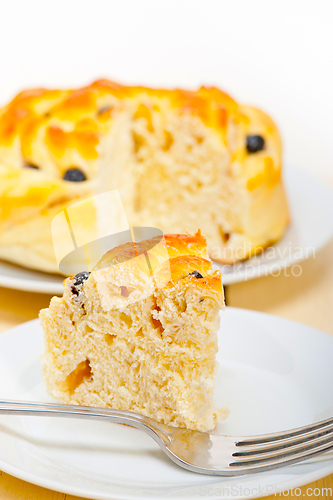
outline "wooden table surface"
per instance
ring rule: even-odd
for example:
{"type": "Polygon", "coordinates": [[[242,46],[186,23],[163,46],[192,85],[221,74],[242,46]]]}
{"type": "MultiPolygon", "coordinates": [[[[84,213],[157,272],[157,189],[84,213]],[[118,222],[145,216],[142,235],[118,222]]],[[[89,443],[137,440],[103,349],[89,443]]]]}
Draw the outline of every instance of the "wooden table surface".
{"type": "MultiPolygon", "coordinates": [[[[333,335],[333,241],[312,258],[302,263],[302,273],[299,277],[292,276],[288,269],[279,276],[274,277],[270,276],[243,283],[228,286],[226,295],[227,305],[232,306],[246,308],[273,314],[298,321],[315,327],[333,335]]],[[[37,317],[40,309],[48,306],[50,299],[48,295],[30,293],[0,288],[0,332],[21,323],[37,317]]],[[[25,482],[0,471],[0,500],[76,500],[73,496],[55,492],[25,482]]],[[[311,498],[307,494],[307,488],[324,488],[333,490],[333,475],[302,488],[301,498],[311,498]]],[[[296,499],[292,491],[282,496],[276,496],[266,497],[272,500],[276,498],[296,499]]],[[[328,500],[332,500],[333,496],[327,489],[327,493],[313,497],[328,500]]]]}

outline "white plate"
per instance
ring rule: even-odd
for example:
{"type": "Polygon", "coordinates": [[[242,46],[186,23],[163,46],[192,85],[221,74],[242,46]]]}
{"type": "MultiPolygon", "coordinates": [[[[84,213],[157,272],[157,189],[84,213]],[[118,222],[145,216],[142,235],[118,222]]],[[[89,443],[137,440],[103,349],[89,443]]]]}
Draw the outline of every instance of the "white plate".
{"type": "MultiPolygon", "coordinates": [[[[0,469],[24,480],[61,492],[96,499],[138,500],[161,499],[200,499],[204,496],[227,499],[250,498],[298,487],[333,473],[333,453],[327,454],[312,461],[267,473],[237,478],[222,478],[196,474],[179,468],[166,457],[153,440],[136,429],[111,423],[36,417],[2,416],[0,420],[0,469]]],[[[228,308],[222,315],[222,324],[219,336],[220,347],[216,397],[219,403],[229,401],[231,413],[227,421],[219,425],[218,432],[231,435],[246,435],[273,432],[300,426],[333,416],[333,397],[331,383],[333,376],[333,337],[301,324],[263,314],[239,309],[228,308]]],[[[34,320],[19,326],[0,335],[0,376],[1,398],[40,401],[51,401],[42,384],[40,354],[43,350],[42,333],[38,321],[34,320]]]]}
{"type": "MultiPolygon", "coordinates": [[[[285,181],[291,213],[291,224],[282,240],[258,257],[232,266],[217,265],[222,271],[224,285],[235,283],[274,273],[279,273],[283,269],[313,255],[333,237],[333,227],[331,215],[333,211],[333,197],[332,190],[322,182],[304,171],[288,167],[285,171],[285,181]]],[[[55,275],[36,272],[0,261],[0,286],[36,292],[63,295],[63,277],[55,275]]],[[[295,273],[299,273],[299,269],[295,269],[295,273]]]]}

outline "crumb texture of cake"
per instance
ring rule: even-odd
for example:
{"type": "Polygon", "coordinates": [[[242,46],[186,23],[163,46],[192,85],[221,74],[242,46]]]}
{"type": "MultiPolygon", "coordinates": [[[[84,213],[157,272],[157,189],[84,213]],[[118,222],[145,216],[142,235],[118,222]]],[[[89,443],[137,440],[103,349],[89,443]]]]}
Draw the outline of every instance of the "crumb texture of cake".
{"type": "Polygon", "coordinates": [[[106,254],[90,275],[86,273],[76,278],[66,278],[63,298],[53,297],[49,308],[41,310],[40,316],[45,338],[44,378],[49,394],[66,403],[112,408],[134,411],[170,425],[204,431],[212,430],[219,419],[228,416],[226,408],[218,409],[214,401],[214,390],[217,367],[216,356],[218,347],[219,311],[224,307],[223,290],[219,271],[213,271],[207,252],[205,240],[199,232],[195,235],[165,235],[160,244],[165,246],[169,254],[169,261],[157,258],[153,269],[146,263],[145,242],[134,244],[137,257],[127,260],[123,258],[133,244],[129,243],[112,250],[106,254]],[[169,275],[164,271],[167,265],[169,275]]]}
{"type": "Polygon", "coordinates": [[[278,129],[270,117],[256,108],[239,104],[227,94],[214,87],[202,87],[196,91],[156,89],[125,86],[106,80],[99,80],[84,88],[72,90],[33,89],[21,93],[0,111],[0,258],[45,271],[59,272],[54,256],[50,227],[53,217],[68,205],[98,193],[118,188],[130,226],[158,227],[165,233],[194,233],[200,226],[207,237],[210,258],[225,263],[233,263],[249,257],[281,238],[289,222],[288,208],[281,176],[281,142],[278,129]]]}

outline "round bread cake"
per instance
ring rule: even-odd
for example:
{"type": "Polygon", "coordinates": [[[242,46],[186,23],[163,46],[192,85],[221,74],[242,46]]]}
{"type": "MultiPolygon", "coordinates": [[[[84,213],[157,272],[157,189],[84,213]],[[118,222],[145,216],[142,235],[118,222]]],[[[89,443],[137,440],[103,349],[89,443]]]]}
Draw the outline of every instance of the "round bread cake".
{"type": "Polygon", "coordinates": [[[107,80],[100,80],[79,90],[57,90],[35,89],[22,92],[0,111],[0,258],[28,267],[49,272],[59,272],[52,245],[51,222],[54,216],[69,205],[92,195],[114,189],[119,190],[129,224],[133,226],[153,226],[167,233],[195,233],[200,226],[207,238],[210,257],[222,263],[233,263],[250,257],[281,238],[289,222],[288,209],[281,176],[281,141],[276,125],[266,114],[255,108],[239,104],[219,89],[202,87],[198,91],[170,90],[123,86],[107,80]]]}

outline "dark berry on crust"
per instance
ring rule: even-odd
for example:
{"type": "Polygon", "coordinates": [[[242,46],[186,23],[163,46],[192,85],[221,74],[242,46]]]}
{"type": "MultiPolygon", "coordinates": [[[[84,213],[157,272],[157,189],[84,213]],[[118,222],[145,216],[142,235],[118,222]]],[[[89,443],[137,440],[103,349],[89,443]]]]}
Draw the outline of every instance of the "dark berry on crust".
{"type": "Polygon", "coordinates": [[[72,294],[78,296],[80,292],[79,287],[84,284],[84,283],[88,278],[90,274],[90,272],[88,272],[84,271],[79,273],[73,278],[74,284],[71,288],[72,294]]]}
{"type": "Polygon", "coordinates": [[[90,274],[90,272],[86,271],[82,272],[81,272],[74,276],[74,281],[75,285],[80,285],[84,283],[88,278],[90,274]]]}
{"type": "Polygon", "coordinates": [[[262,136],[258,135],[250,135],[252,136],[247,136],[246,141],[246,146],[248,153],[255,153],[262,150],[264,148],[265,142],[264,138],[262,136]]]}
{"type": "Polygon", "coordinates": [[[194,276],[198,279],[202,279],[203,277],[198,271],[194,270],[194,271],[188,274],[188,276],[194,276]]]}
{"type": "Polygon", "coordinates": [[[26,163],[23,165],[27,168],[35,169],[39,169],[39,166],[36,165],[32,163],[26,163]]]}
{"type": "Polygon", "coordinates": [[[80,169],[76,168],[69,168],[65,173],[63,177],[64,180],[74,182],[81,182],[86,180],[86,176],[85,175],[80,169]]]}

